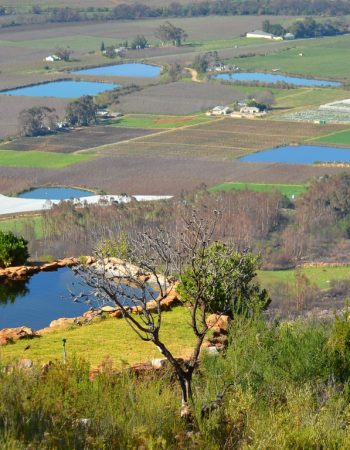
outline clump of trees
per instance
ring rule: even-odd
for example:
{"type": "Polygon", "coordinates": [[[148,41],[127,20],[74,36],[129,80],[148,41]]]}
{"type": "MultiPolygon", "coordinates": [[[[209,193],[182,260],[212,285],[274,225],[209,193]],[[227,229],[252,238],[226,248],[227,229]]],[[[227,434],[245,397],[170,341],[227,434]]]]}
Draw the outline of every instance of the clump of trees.
{"type": "Polygon", "coordinates": [[[311,38],[323,36],[330,36],[348,33],[349,31],[349,27],[347,23],[342,20],[333,20],[317,21],[311,17],[306,17],[305,19],[296,21],[286,28],[285,28],[280,24],[273,24],[268,20],[263,21],[262,27],[265,32],[271,33],[277,36],[284,36],[288,32],[292,33],[297,38],[311,38]]]}
{"type": "Polygon", "coordinates": [[[73,52],[70,48],[63,48],[59,47],[61,48],[56,48],[55,53],[61,60],[68,62],[70,59],[73,52]]]}
{"type": "Polygon", "coordinates": [[[133,40],[131,43],[131,49],[143,49],[147,47],[148,47],[149,44],[148,41],[144,35],[137,35],[133,40]]]}
{"type": "Polygon", "coordinates": [[[28,243],[23,237],[19,237],[15,236],[12,232],[4,232],[0,231],[0,267],[7,267],[12,266],[21,265],[25,263],[29,257],[28,248],[28,243]]]}
{"type": "Polygon", "coordinates": [[[177,27],[172,24],[167,20],[164,24],[160,25],[156,31],[155,35],[161,42],[163,46],[166,43],[171,43],[175,46],[181,46],[183,42],[187,39],[188,35],[181,27],[177,27]]]}
{"type": "Polygon", "coordinates": [[[216,51],[212,51],[214,52],[208,52],[202,55],[200,54],[196,56],[192,64],[192,67],[199,73],[206,73],[210,65],[214,65],[218,63],[219,59],[218,52],[216,51]]]}
{"type": "Polygon", "coordinates": [[[19,114],[18,119],[18,131],[21,136],[30,136],[28,137],[43,135],[52,132],[56,131],[57,127],[57,122],[58,118],[55,113],[55,109],[44,106],[34,107],[22,110],[19,114]]]}
{"type": "Polygon", "coordinates": [[[88,126],[96,123],[97,119],[96,117],[97,107],[92,96],[87,95],[73,101],[69,103],[66,108],[66,120],[70,126],[88,126]]]}

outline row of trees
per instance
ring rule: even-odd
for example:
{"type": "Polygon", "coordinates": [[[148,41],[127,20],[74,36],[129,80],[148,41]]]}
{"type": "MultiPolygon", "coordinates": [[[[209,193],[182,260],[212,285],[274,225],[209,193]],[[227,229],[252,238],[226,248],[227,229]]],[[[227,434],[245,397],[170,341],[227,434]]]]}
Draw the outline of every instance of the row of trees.
{"type": "Polygon", "coordinates": [[[310,38],[324,36],[330,36],[348,33],[349,31],[349,27],[347,23],[342,20],[334,20],[316,21],[313,17],[308,17],[303,20],[299,20],[291,24],[289,27],[285,28],[280,24],[273,24],[268,20],[264,20],[262,27],[265,32],[271,33],[277,36],[284,36],[288,32],[293,34],[297,38],[310,38]]]}
{"type": "MultiPolygon", "coordinates": [[[[59,123],[59,119],[54,108],[50,108],[45,106],[38,106],[23,110],[19,113],[18,120],[18,128],[20,136],[38,136],[43,135],[57,131],[60,128],[59,123]]],[[[92,96],[84,96],[69,103],[66,108],[65,122],[70,126],[87,126],[96,123],[96,117],[97,107],[92,96]]]]}

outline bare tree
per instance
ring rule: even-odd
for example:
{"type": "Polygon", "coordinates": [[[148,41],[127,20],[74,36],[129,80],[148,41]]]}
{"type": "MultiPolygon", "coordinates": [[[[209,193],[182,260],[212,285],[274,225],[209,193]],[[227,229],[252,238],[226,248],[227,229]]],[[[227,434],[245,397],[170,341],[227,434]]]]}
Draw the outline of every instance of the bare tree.
{"type": "MultiPolygon", "coordinates": [[[[194,210],[189,216],[183,218],[183,228],[176,233],[161,229],[141,233],[132,241],[127,260],[115,260],[101,259],[94,267],[81,265],[74,270],[92,290],[90,294],[103,301],[111,302],[118,306],[124,318],[136,334],[144,341],[152,342],[173,367],[181,387],[182,394],[181,417],[191,416],[191,403],[193,402],[192,383],[193,374],[198,365],[202,345],[211,327],[215,326],[215,321],[209,325],[207,319],[209,314],[217,313],[216,321],[220,319],[222,313],[232,310],[232,301],[242,306],[242,299],[249,299],[243,295],[243,291],[255,300],[261,297],[265,307],[270,302],[264,291],[260,291],[255,284],[246,289],[254,277],[255,264],[250,254],[236,252],[233,246],[221,243],[216,249],[212,240],[217,223],[220,218],[219,212],[215,211],[209,219],[200,219],[194,210]],[[170,291],[176,287],[177,281],[190,315],[190,325],[196,338],[191,358],[185,362],[176,358],[162,340],[160,336],[162,321],[162,306],[170,291]]],[[[76,297],[84,302],[87,294],[82,293],[76,297]]]]}

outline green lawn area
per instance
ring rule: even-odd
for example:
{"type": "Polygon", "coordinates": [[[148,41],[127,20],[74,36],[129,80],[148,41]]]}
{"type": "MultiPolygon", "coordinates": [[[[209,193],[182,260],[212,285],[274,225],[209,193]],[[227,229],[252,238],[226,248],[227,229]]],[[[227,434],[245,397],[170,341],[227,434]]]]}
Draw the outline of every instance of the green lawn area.
{"type": "MultiPolygon", "coordinates": [[[[340,280],[345,279],[350,280],[350,266],[348,267],[308,267],[302,268],[303,273],[314,283],[321,289],[327,289],[330,285],[329,281],[334,280],[340,280]]],[[[263,286],[267,286],[279,282],[290,283],[290,284],[294,283],[295,270],[281,270],[277,271],[259,271],[258,276],[263,286]]]]}
{"type": "Polygon", "coordinates": [[[349,146],[350,144],[350,129],[348,130],[342,131],[326,135],[315,139],[315,141],[325,143],[329,143],[349,146]]]}
{"type": "Polygon", "coordinates": [[[232,182],[227,182],[212,187],[208,190],[211,192],[227,191],[236,190],[249,190],[257,192],[272,192],[276,190],[280,192],[284,195],[290,198],[299,195],[307,190],[307,185],[274,184],[248,183],[232,182]]]}
{"type": "MultiPolygon", "coordinates": [[[[76,356],[84,358],[93,366],[97,366],[105,356],[109,355],[113,360],[116,367],[121,367],[126,364],[149,361],[153,358],[162,358],[161,354],[152,343],[142,341],[123,319],[114,319],[110,318],[93,324],[80,327],[74,327],[47,334],[42,337],[31,340],[18,341],[14,344],[0,347],[0,360],[7,361],[19,358],[29,358],[36,362],[46,362],[61,358],[62,352],[62,337],[67,339],[66,345],[68,357],[76,356]],[[30,343],[30,349],[24,352],[24,348],[30,343]]],[[[189,355],[194,339],[189,323],[189,312],[184,308],[178,307],[169,312],[165,312],[163,316],[161,337],[176,357],[189,355]]]]}
{"type": "Polygon", "coordinates": [[[4,220],[0,220],[0,231],[5,231],[3,232],[11,231],[15,234],[21,235],[24,229],[28,226],[33,226],[34,228],[35,238],[38,239],[42,238],[43,234],[42,223],[42,216],[29,216],[27,217],[22,217],[4,220]]]}
{"type": "Polygon", "coordinates": [[[202,114],[187,116],[161,115],[142,115],[135,114],[131,115],[128,115],[110,123],[113,126],[117,126],[135,128],[165,129],[170,128],[177,128],[185,126],[194,125],[210,121],[216,119],[210,118],[202,114]]]}
{"type": "Polygon", "coordinates": [[[78,163],[90,160],[96,156],[93,154],[67,154],[50,152],[32,151],[20,152],[22,151],[4,150],[0,150],[0,166],[7,167],[28,167],[45,168],[58,169],[78,163]]]}
{"type": "Polygon", "coordinates": [[[243,69],[263,71],[270,71],[274,68],[279,68],[281,73],[287,73],[304,75],[319,78],[329,78],[350,80],[350,35],[343,36],[332,37],[317,39],[310,39],[298,40],[291,42],[288,50],[284,49],[270,54],[239,59],[235,58],[233,62],[243,69]],[[301,52],[303,56],[298,56],[301,52]]]}

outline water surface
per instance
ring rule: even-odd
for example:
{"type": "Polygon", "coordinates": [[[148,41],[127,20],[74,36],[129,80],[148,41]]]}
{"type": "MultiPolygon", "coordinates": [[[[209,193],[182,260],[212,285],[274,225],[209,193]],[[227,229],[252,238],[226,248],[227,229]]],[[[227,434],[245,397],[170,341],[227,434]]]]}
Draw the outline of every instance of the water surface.
{"type": "Polygon", "coordinates": [[[160,67],[146,64],[138,63],[129,63],[127,64],[121,64],[106,66],[102,66],[88,69],[84,69],[72,72],[72,73],[76,74],[93,75],[116,76],[131,77],[142,77],[151,78],[160,76],[161,69],[160,67]]]}
{"type": "Polygon", "coordinates": [[[24,192],[18,195],[19,198],[34,199],[57,200],[67,200],[75,198],[86,197],[91,196],[96,194],[85,190],[66,187],[42,187],[40,188],[36,188],[29,191],[24,192]]]}
{"type": "MultiPolygon", "coordinates": [[[[50,322],[59,318],[72,318],[80,316],[91,307],[97,307],[108,304],[91,296],[90,303],[81,303],[73,301],[72,291],[76,297],[81,293],[90,294],[92,290],[87,285],[68,268],[61,268],[56,271],[50,272],[40,272],[25,280],[17,281],[6,280],[1,282],[0,287],[0,329],[27,326],[35,330],[49,326],[50,322]]],[[[121,300],[124,305],[133,306],[133,303],[127,298],[121,300]]],[[[127,287],[126,287],[129,296],[135,288],[127,287]]],[[[150,291],[154,292],[150,287],[150,291]]],[[[140,297],[140,292],[137,292],[140,297]]]]}
{"type": "Polygon", "coordinates": [[[324,163],[350,163],[350,148],[340,148],[324,146],[318,146],[301,145],[297,146],[287,146],[265,150],[260,152],[251,154],[240,158],[240,161],[249,162],[279,163],[294,164],[313,164],[317,162],[324,163]]]}
{"type": "Polygon", "coordinates": [[[273,83],[284,82],[290,84],[301,86],[312,86],[310,87],[325,86],[329,87],[332,86],[340,86],[342,83],[332,81],[316,79],[309,79],[298,77],[294,77],[284,75],[263,73],[255,72],[240,72],[236,73],[227,73],[215,75],[214,78],[229,81],[245,81],[254,82],[273,83]]]}
{"type": "Polygon", "coordinates": [[[11,327],[28,326],[36,330],[43,328],[49,325],[51,321],[63,317],[69,318],[79,316],[89,309],[89,306],[85,304],[74,303],[71,299],[69,293],[68,288],[72,289],[72,283],[77,281],[70,269],[64,268],[54,272],[41,272],[24,281],[7,281],[0,285],[0,329],[11,327]]]}
{"type": "Polygon", "coordinates": [[[50,97],[61,98],[77,98],[86,95],[94,96],[105,91],[120,88],[120,84],[92,82],[69,80],[65,80],[63,81],[59,81],[47,83],[43,83],[31,86],[11,90],[1,91],[1,94],[16,96],[50,97]]]}

